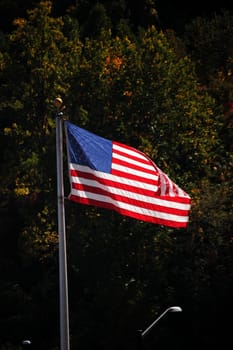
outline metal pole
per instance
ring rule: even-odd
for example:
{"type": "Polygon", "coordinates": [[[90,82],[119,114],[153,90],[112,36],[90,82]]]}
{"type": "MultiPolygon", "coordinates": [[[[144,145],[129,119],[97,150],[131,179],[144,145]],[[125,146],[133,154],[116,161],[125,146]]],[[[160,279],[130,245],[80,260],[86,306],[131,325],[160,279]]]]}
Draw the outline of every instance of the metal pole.
{"type": "Polygon", "coordinates": [[[58,221],[59,250],[59,286],[60,308],[60,350],[70,350],[69,329],[69,318],[68,295],[67,268],[66,243],[65,220],[64,197],[63,165],[63,118],[62,107],[63,103],[61,99],[57,98],[55,101],[55,105],[57,106],[56,125],[56,148],[57,170],[57,199],[58,221]]]}

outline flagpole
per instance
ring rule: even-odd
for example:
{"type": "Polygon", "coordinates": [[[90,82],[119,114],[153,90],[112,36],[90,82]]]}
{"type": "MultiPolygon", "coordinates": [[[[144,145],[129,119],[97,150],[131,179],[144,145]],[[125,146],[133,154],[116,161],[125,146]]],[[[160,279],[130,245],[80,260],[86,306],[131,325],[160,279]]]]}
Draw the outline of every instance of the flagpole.
{"type": "Polygon", "coordinates": [[[68,294],[67,265],[66,246],[65,218],[64,199],[64,192],[63,169],[63,111],[62,113],[63,102],[60,98],[56,98],[55,103],[56,108],[57,106],[56,123],[56,149],[57,171],[57,201],[58,223],[59,251],[59,286],[60,308],[60,350],[70,350],[69,329],[69,317],[68,294]]]}

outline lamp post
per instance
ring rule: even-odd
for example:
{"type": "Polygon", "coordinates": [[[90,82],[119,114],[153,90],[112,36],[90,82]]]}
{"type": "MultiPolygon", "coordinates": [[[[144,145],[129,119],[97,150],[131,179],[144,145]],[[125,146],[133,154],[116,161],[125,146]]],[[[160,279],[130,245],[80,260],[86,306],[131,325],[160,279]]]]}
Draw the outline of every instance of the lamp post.
{"type": "Polygon", "coordinates": [[[143,330],[139,330],[137,331],[138,339],[139,349],[143,350],[142,349],[143,344],[143,340],[152,329],[158,322],[161,318],[165,316],[168,312],[182,312],[182,308],[178,306],[173,306],[168,308],[157,318],[156,318],[154,322],[147,327],[143,332],[143,330]]]}

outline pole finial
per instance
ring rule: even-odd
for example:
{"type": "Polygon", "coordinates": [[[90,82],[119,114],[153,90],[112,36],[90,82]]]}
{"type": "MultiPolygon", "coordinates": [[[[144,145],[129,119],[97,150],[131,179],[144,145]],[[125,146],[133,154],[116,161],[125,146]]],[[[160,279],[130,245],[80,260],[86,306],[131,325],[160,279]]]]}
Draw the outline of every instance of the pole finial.
{"type": "Polygon", "coordinates": [[[62,98],[58,97],[54,100],[54,104],[59,112],[60,111],[61,111],[65,108],[62,98]]]}

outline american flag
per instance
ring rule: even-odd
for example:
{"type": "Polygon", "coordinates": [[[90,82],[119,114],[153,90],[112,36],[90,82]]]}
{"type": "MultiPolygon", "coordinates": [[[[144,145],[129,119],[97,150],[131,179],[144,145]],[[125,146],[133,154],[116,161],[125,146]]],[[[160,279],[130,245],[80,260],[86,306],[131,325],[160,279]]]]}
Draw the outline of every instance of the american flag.
{"type": "Polygon", "coordinates": [[[116,211],[120,214],[144,221],[167,226],[179,228],[187,226],[189,218],[190,204],[190,197],[165,174],[156,165],[149,157],[140,151],[131,147],[99,136],[77,126],[65,120],[70,182],[70,190],[69,199],[78,203],[111,209],[116,211]]]}

